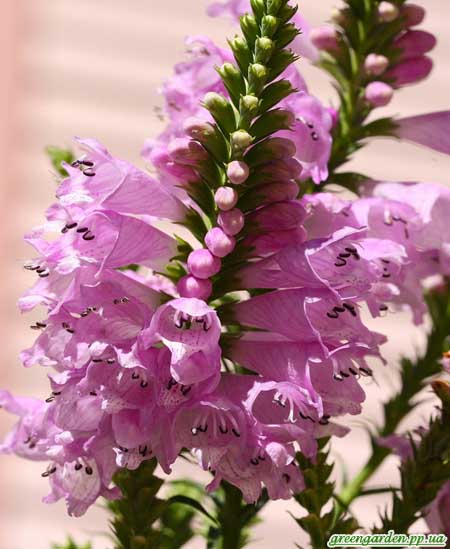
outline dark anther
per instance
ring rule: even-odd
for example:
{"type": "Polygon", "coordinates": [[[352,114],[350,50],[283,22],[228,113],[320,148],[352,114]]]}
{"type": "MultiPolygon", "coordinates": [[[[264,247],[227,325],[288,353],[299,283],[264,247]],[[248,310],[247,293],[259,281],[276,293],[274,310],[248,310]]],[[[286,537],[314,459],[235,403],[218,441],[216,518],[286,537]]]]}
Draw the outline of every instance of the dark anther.
{"type": "Polygon", "coordinates": [[[95,391],[91,391],[89,394],[92,396],[97,396],[97,392],[95,391]]]}
{"type": "Polygon", "coordinates": [[[38,267],[36,270],[37,273],[40,274],[44,273],[46,270],[46,268],[38,267]]]}
{"type": "Polygon", "coordinates": [[[346,309],[342,307],[337,306],[333,308],[334,311],[338,313],[341,313],[345,312],[346,309]]]}
{"type": "Polygon", "coordinates": [[[81,164],[87,167],[92,167],[94,166],[94,162],[87,160],[83,160],[78,162],[80,163],[78,164],[81,164]]]}
{"type": "Polygon", "coordinates": [[[321,417],[323,417],[323,419],[329,419],[332,417],[329,415],[325,414],[321,417]]]}
{"type": "Polygon", "coordinates": [[[386,311],[388,310],[388,306],[384,304],[382,304],[379,306],[379,310],[382,311],[386,311]]]}
{"type": "Polygon", "coordinates": [[[24,268],[27,270],[34,271],[32,270],[37,271],[40,267],[38,264],[37,266],[31,265],[24,265],[24,268]]]}
{"type": "Polygon", "coordinates": [[[345,259],[339,258],[340,259],[333,264],[337,267],[341,267],[347,265],[347,261],[345,259]]]}
{"type": "Polygon", "coordinates": [[[66,224],[61,230],[62,235],[63,234],[66,234],[69,230],[66,224]]]}
{"type": "Polygon", "coordinates": [[[138,379],[140,377],[139,374],[140,373],[134,372],[133,372],[131,376],[133,380],[134,379],[138,379]]]}
{"type": "Polygon", "coordinates": [[[86,241],[90,241],[94,239],[95,239],[95,235],[94,235],[88,231],[83,234],[82,239],[86,241]]]}
{"type": "Polygon", "coordinates": [[[357,253],[357,249],[353,246],[348,246],[344,248],[346,249],[345,250],[350,253],[353,254],[357,253]]]}
{"type": "Polygon", "coordinates": [[[61,391],[54,391],[53,390],[52,395],[57,396],[61,395],[61,391]]]}
{"type": "Polygon", "coordinates": [[[334,374],[333,377],[335,380],[339,381],[343,381],[343,377],[342,376],[338,374],[334,374]]]}
{"type": "Polygon", "coordinates": [[[208,425],[206,424],[202,427],[203,426],[198,426],[198,429],[199,431],[204,433],[207,432],[208,428],[208,425]]]}
{"type": "Polygon", "coordinates": [[[52,467],[41,474],[42,477],[48,477],[52,474],[56,472],[56,467],[52,467]]]}
{"type": "Polygon", "coordinates": [[[346,378],[350,377],[350,374],[345,373],[347,372],[340,371],[341,376],[345,377],[346,378]]]}
{"type": "Polygon", "coordinates": [[[356,314],[355,306],[351,304],[345,303],[344,302],[343,307],[344,307],[349,311],[352,316],[357,317],[357,312],[356,314]]]}
{"type": "Polygon", "coordinates": [[[240,437],[241,436],[239,432],[234,428],[232,428],[232,432],[236,437],[240,437]]]}
{"type": "Polygon", "coordinates": [[[63,322],[62,324],[62,328],[66,330],[69,333],[73,334],[74,332],[74,331],[67,322],[63,322]]]}
{"type": "Polygon", "coordinates": [[[141,456],[145,457],[147,453],[148,449],[148,447],[146,444],[141,450],[141,446],[140,445],[138,451],[141,456]]]}
{"type": "Polygon", "coordinates": [[[318,141],[319,139],[319,137],[317,133],[316,132],[312,132],[311,135],[312,140],[314,141],[318,141]]]}
{"type": "Polygon", "coordinates": [[[345,259],[349,258],[352,254],[348,252],[346,253],[340,253],[339,252],[338,257],[345,259]]]}
{"type": "Polygon", "coordinates": [[[219,426],[219,431],[223,434],[227,434],[228,432],[228,428],[223,428],[220,424],[219,426]]]}
{"type": "Polygon", "coordinates": [[[39,277],[42,278],[48,277],[50,273],[47,271],[39,273],[39,277]]]}
{"type": "Polygon", "coordinates": [[[146,388],[149,384],[148,382],[143,380],[142,382],[141,380],[140,387],[142,388],[146,388]]]}
{"type": "Polygon", "coordinates": [[[69,231],[70,230],[76,227],[79,224],[76,222],[71,222],[73,223],[69,223],[65,225],[65,229],[66,227],[69,231]]]}
{"type": "Polygon", "coordinates": [[[103,359],[101,358],[93,358],[92,361],[94,363],[99,363],[103,362],[103,359]]]}
{"type": "Polygon", "coordinates": [[[82,469],[82,464],[80,463],[76,463],[74,468],[75,468],[76,471],[78,471],[82,469]]]}
{"type": "Polygon", "coordinates": [[[113,358],[109,358],[106,360],[107,364],[113,364],[115,363],[115,359],[113,358]]]}
{"type": "Polygon", "coordinates": [[[390,264],[390,261],[386,259],[381,259],[382,262],[386,264],[390,264]]]}
{"type": "Polygon", "coordinates": [[[366,376],[371,376],[373,375],[373,371],[371,369],[363,367],[360,367],[359,369],[362,374],[366,376]]]}
{"type": "Polygon", "coordinates": [[[34,449],[36,447],[37,443],[35,441],[31,441],[29,444],[29,449],[34,449]]]}
{"type": "Polygon", "coordinates": [[[31,441],[31,436],[29,436],[24,440],[24,444],[28,445],[31,441]]]}
{"type": "Polygon", "coordinates": [[[50,403],[54,401],[55,399],[55,397],[53,396],[51,396],[46,399],[45,400],[46,403],[50,403]]]}
{"type": "Polygon", "coordinates": [[[266,457],[264,455],[262,456],[258,456],[258,460],[261,461],[265,461],[266,457]]]}
{"type": "Polygon", "coordinates": [[[172,387],[176,386],[178,383],[172,378],[170,378],[166,386],[168,390],[172,389],[172,387]]]}
{"type": "Polygon", "coordinates": [[[252,458],[250,461],[250,463],[254,465],[258,465],[259,463],[258,459],[252,458]]]}
{"type": "Polygon", "coordinates": [[[92,177],[96,175],[96,173],[93,169],[89,168],[86,169],[82,171],[85,176],[92,177]]]}
{"type": "Polygon", "coordinates": [[[92,467],[88,466],[86,466],[85,469],[85,471],[87,475],[91,475],[93,474],[93,470],[92,467]]]}
{"type": "Polygon", "coordinates": [[[349,370],[352,375],[357,376],[358,374],[358,372],[351,367],[349,367],[349,370]]]}
{"type": "Polygon", "coordinates": [[[290,475],[286,474],[288,473],[283,473],[282,475],[283,481],[284,479],[286,483],[289,483],[291,479],[290,475]]]}
{"type": "Polygon", "coordinates": [[[330,312],[327,312],[327,316],[332,319],[337,319],[339,316],[338,312],[334,311],[330,312]]]}
{"type": "Polygon", "coordinates": [[[387,273],[383,273],[382,277],[385,278],[390,278],[391,276],[391,274],[387,273]]]}
{"type": "Polygon", "coordinates": [[[119,450],[122,452],[126,453],[130,450],[127,448],[122,446],[118,446],[119,450]]]}
{"type": "Polygon", "coordinates": [[[301,418],[305,420],[309,420],[313,423],[315,423],[315,421],[311,416],[304,414],[300,411],[299,410],[299,414],[301,418]]]}
{"type": "Polygon", "coordinates": [[[88,231],[89,231],[88,227],[82,227],[78,228],[76,232],[79,233],[84,233],[88,231]]]}
{"type": "Polygon", "coordinates": [[[191,391],[192,387],[190,386],[183,386],[181,390],[182,395],[185,396],[191,391]]]}

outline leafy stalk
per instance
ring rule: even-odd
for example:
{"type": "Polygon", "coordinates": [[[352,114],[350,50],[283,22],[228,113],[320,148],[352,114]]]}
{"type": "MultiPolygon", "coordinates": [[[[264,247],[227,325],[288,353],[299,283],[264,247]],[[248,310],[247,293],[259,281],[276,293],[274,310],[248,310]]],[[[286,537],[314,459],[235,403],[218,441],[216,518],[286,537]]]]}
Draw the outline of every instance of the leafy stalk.
{"type": "MultiPolygon", "coordinates": [[[[294,497],[297,502],[308,511],[308,515],[295,520],[304,531],[309,535],[312,549],[321,549],[325,547],[333,525],[333,512],[324,509],[333,497],[335,487],[335,483],[330,480],[334,465],[327,463],[330,452],[326,449],[329,439],[323,439],[318,442],[320,450],[314,462],[299,453],[297,457],[297,461],[304,477],[305,489],[294,497]]],[[[354,518],[340,517],[334,526],[336,531],[343,534],[353,533],[359,526],[354,518]]]]}
{"type": "MultiPolygon", "coordinates": [[[[413,450],[413,456],[402,464],[400,469],[401,477],[401,491],[393,495],[392,506],[392,512],[382,515],[382,528],[374,529],[375,533],[393,530],[397,532],[408,532],[409,528],[422,516],[424,508],[433,501],[441,487],[450,480],[450,458],[449,454],[450,442],[450,411],[449,396],[442,401],[443,407],[442,415],[430,422],[429,428],[416,445],[412,440],[413,450]]],[[[448,386],[443,390],[450,395],[450,390],[448,386]]]]}

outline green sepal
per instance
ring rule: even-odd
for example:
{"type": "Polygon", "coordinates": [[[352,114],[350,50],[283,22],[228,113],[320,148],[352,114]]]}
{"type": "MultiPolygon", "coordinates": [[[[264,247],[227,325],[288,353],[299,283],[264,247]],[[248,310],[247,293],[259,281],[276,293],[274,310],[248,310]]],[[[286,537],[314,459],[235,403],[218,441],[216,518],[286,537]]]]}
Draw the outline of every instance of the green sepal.
{"type": "Polygon", "coordinates": [[[244,155],[244,159],[247,164],[252,167],[256,166],[276,160],[285,158],[286,154],[284,150],[278,146],[278,138],[270,138],[270,137],[256,144],[244,155]]]}
{"type": "MultiPolygon", "coordinates": [[[[224,172],[220,169],[216,163],[209,161],[210,162],[205,162],[196,167],[197,172],[210,189],[215,190],[224,183],[224,172]]],[[[210,201],[204,213],[211,214],[215,207],[215,203],[210,201]]],[[[207,197],[210,198],[211,194],[210,192],[207,197]]]]}
{"type": "Polygon", "coordinates": [[[259,27],[257,22],[254,16],[249,14],[244,14],[240,19],[240,26],[246,40],[249,45],[253,45],[255,41],[258,36],[259,31],[259,27]]]}
{"type": "Polygon", "coordinates": [[[201,242],[202,242],[207,232],[211,228],[211,224],[208,218],[204,218],[202,215],[192,208],[189,208],[188,214],[185,217],[184,221],[174,223],[188,228],[195,238],[201,242]]]}
{"type": "Polygon", "coordinates": [[[278,131],[291,129],[293,123],[295,118],[291,111],[280,109],[273,109],[263,114],[254,122],[250,128],[250,133],[254,136],[256,140],[262,139],[278,131]]]}
{"type": "Polygon", "coordinates": [[[263,89],[267,79],[269,72],[266,66],[259,63],[250,64],[248,71],[248,93],[253,95],[259,96],[263,89]]]}
{"type": "Polygon", "coordinates": [[[236,37],[227,41],[233,53],[235,59],[240,69],[243,74],[247,74],[249,64],[252,62],[253,58],[252,53],[246,41],[242,37],[236,36],[236,37]]]}
{"type": "Polygon", "coordinates": [[[87,543],[82,545],[78,545],[70,536],[67,541],[64,545],[56,544],[52,544],[51,549],[92,549],[92,545],[88,542],[87,543]]]}
{"type": "Polygon", "coordinates": [[[256,40],[255,45],[255,52],[254,57],[255,63],[263,64],[263,65],[268,63],[271,57],[275,47],[274,41],[267,37],[261,37],[256,40]]]}
{"type": "Polygon", "coordinates": [[[266,10],[268,15],[277,16],[281,8],[286,4],[286,0],[267,0],[267,6],[266,10]]]}
{"type": "Polygon", "coordinates": [[[258,21],[259,22],[261,21],[265,14],[265,4],[264,0],[251,0],[250,2],[252,11],[254,15],[258,21]]]}
{"type": "Polygon", "coordinates": [[[282,79],[282,80],[277,81],[270,84],[266,87],[260,97],[260,110],[263,112],[268,110],[290,95],[296,92],[297,90],[293,88],[289,80],[282,79]]]}
{"type": "Polygon", "coordinates": [[[194,201],[197,205],[198,204],[205,214],[209,216],[215,211],[215,205],[213,193],[204,179],[200,179],[196,181],[190,181],[180,185],[194,201]]]}
{"type": "Polygon", "coordinates": [[[282,26],[279,30],[276,35],[276,44],[278,49],[284,48],[290,44],[300,33],[294,23],[289,23],[282,26]]]}
{"type": "Polygon", "coordinates": [[[266,37],[273,38],[278,28],[281,21],[278,18],[271,15],[267,15],[262,18],[261,24],[261,34],[266,37]]]}
{"type": "Polygon", "coordinates": [[[224,63],[221,67],[217,68],[217,70],[222,79],[226,88],[229,93],[234,104],[238,109],[240,96],[246,94],[246,84],[241,72],[238,68],[231,63],[224,63]]]}
{"type": "Polygon", "coordinates": [[[217,125],[211,125],[211,130],[200,133],[197,132],[193,138],[201,143],[204,147],[218,162],[223,163],[228,161],[229,157],[229,146],[223,134],[220,130],[217,125]]]}
{"type": "Polygon", "coordinates": [[[49,158],[53,167],[61,177],[67,177],[68,173],[62,165],[63,162],[70,164],[76,159],[73,153],[70,149],[64,149],[59,147],[53,146],[47,146],[45,151],[49,158]]]}
{"type": "Polygon", "coordinates": [[[286,49],[275,52],[271,60],[271,68],[269,78],[268,80],[269,82],[274,80],[288,67],[297,60],[299,57],[291,51],[286,49]]]}
{"type": "Polygon", "coordinates": [[[211,114],[222,131],[226,135],[231,133],[237,129],[236,112],[233,108],[232,104],[222,95],[214,92],[209,92],[206,96],[203,104],[211,114]]]}
{"type": "Polygon", "coordinates": [[[280,10],[278,13],[277,17],[279,18],[282,23],[285,23],[292,19],[297,12],[299,7],[297,3],[295,6],[290,6],[287,2],[280,10]]]}

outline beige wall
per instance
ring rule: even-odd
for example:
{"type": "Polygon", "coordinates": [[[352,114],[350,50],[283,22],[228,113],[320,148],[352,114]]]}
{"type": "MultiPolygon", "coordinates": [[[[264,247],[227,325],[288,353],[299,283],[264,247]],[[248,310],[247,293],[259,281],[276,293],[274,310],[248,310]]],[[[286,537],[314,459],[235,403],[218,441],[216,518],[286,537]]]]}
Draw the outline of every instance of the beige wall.
{"type": "MultiPolygon", "coordinates": [[[[36,317],[19,317],[15,303],[22,291],[32,283],[32,277],[20,267],[31,252],[22,242],[22,234],[43,220],[43,212],[52,199],[54,186],[42,149],[46,144],[69,144],[72,135],[98,137],[119,156],[139,162],[139,151],[144,138],[155,133],[160,126],[152,108],[162,103],[156,91],[162,80],[170,74],[172,65],[183,57],[183,37],[188,34],[208,33],[222,41],[233,32],[229,23],[209,19],[203,14],[207,0],[21,0],[2,0],[0,22],[2,81],[0,88],[0,152],[2,163],[0,186],[2,214],[1,248],[1,325],[3,329],[0,384],[22,394],[46,395],[47,387],[44,370],[22,370],[17,358],[19,350],[31,344],[34,335],[26,328],[36,317]]],[[[3,456],[0,460],[0,549],[48,549],[50,541],[62,540],[66,531],[81,540],[95,535],[95,549],[105,549],[109,545],[100,534],[106,526],[102,511],[96,508],[81,519],[67,519],[63,504],[50,507],[40,504],[40,499],[47,491],[47,482],[39,477],[43,466],[3,456]]],[[[446,0],[427,0],[424,4],[430,11],[426,26],[439,36],[440,43],[434,55],[438,68],[426,83],[400,92],[386,112],[406,114],[449,107],[450,3],[446,0]]],[[[412,147],[379,141],[366,149],[354,163],[354,167],[381,179],[425,180],[450,183],[450,159],[412,147]]],[[[287,504],[278,501],[266,511],[269,521],[258,528],[253,548],[293,547],[293,540],[299,541],[299,531],[285,510],[287,504]]],[[[370,396],[364,417],[349,421],[355,428],[378,420],[379,407],[375,403],[392,391],[392,374],[395,364],[393,360],[379,375],[380,388],[374,382],[368,389],[370,396]]],[[[423,336],[417,330],[405,333],[403,329],[405,318],[400,315],[384,326],[393,338],[385,351],[390,358],[401,352],[413,353],[423,336]]],[[[339,443],[337,450],[352,474],[364,460],[364,432],[360,429],[339,443]]],[[[314,25],[323,22],[334,2],[330,0],[302,0],[301,9],[314,25]]],[[[334,96],[325,76],[301,62],[312,90],[326,101],[334,96]]],[[[356,512],[364,519],[375,518],[379,498],[363,499],[356,512]]],[[[383,484],[395,474],[382,472],[373,483],[383,484]]],[[[1,433],[5,432],[11,421],[2,414],[0,421],[1,433]]],[[[202,542],[194,542],[191,547],[203,547],[202,542]]],[[[291,510],[298,513],[294,505],[288,504],[291,510]]]]}

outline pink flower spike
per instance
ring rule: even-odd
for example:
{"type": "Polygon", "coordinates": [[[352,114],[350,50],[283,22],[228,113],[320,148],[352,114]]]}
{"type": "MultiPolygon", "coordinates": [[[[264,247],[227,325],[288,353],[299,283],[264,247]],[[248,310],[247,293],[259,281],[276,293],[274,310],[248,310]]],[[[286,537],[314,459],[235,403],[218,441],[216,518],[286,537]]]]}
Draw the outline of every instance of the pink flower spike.
{"type": "Polygon", "coordinates": [[[237,203],[238,199],[238,195],[235,189],[228,187],[224,186],[219,188],[216,192],[214,197],[217,205],[220,210],[227,211],[233,209],[237,203]]]}
{"type": "Polygon", "coordinates": [[[212,290],[212,284],[210,280],[206,279],[200,279],[190,275],[188,275],[181,278],[178,283],[177,288],[179,293],[181,297],[190,298],[196,298],[205,301],[210,297],[212,290]]]}
{"type": "Polygon", "coordinates": [[[241,184],[245,182],[249,176],[249,168],[247,164],[241,161],[232,161],[228,166],[227,171],[227,175],[229,179],[232,183],[237,185],[241,184]]]}
{"type": "Polygon", "coordinates": [[[392,99],[394,91],[392,87],[382,82],[371,82],[367,87],[365,91],[365,98],[369,104],[375,107],[380,107],[385,106],[390,103],[392,99]]]}
{"type": "Polygon", "coordinates": [[[221,212],[218,217],[218,222],[220,226],[224,231],[228,235],[233,236],[237,234],[241,231],[244,226],[244,218],[243,213],[238,209],[236,208],[229,211],[221,212]]]}
{"type": "Polygon", "coordinates": [[[364,65],[365,71],[368,75],[379,76],[385,72],[389,65],[389,60],[385,56],[376,54],[369,54],[366,59],[364,65]]]}
{"type": "Polygon", "coordinates": [[[206,279],[218,273],[221,267],[221,261],[216,257],[207,249],[200,249],[192,252],[191,253],[188,258],[188,268],[190,273],[194,276],[201,279],[206,279]]]}
{"type": "Polygon", "coordinates": [[[450,111],[440,111],[396,120],[397,127],[395,133],[398,138],[416,143],[445,154],[450,155],[450,135],[449,131],[450,123],[450,111]]]}

